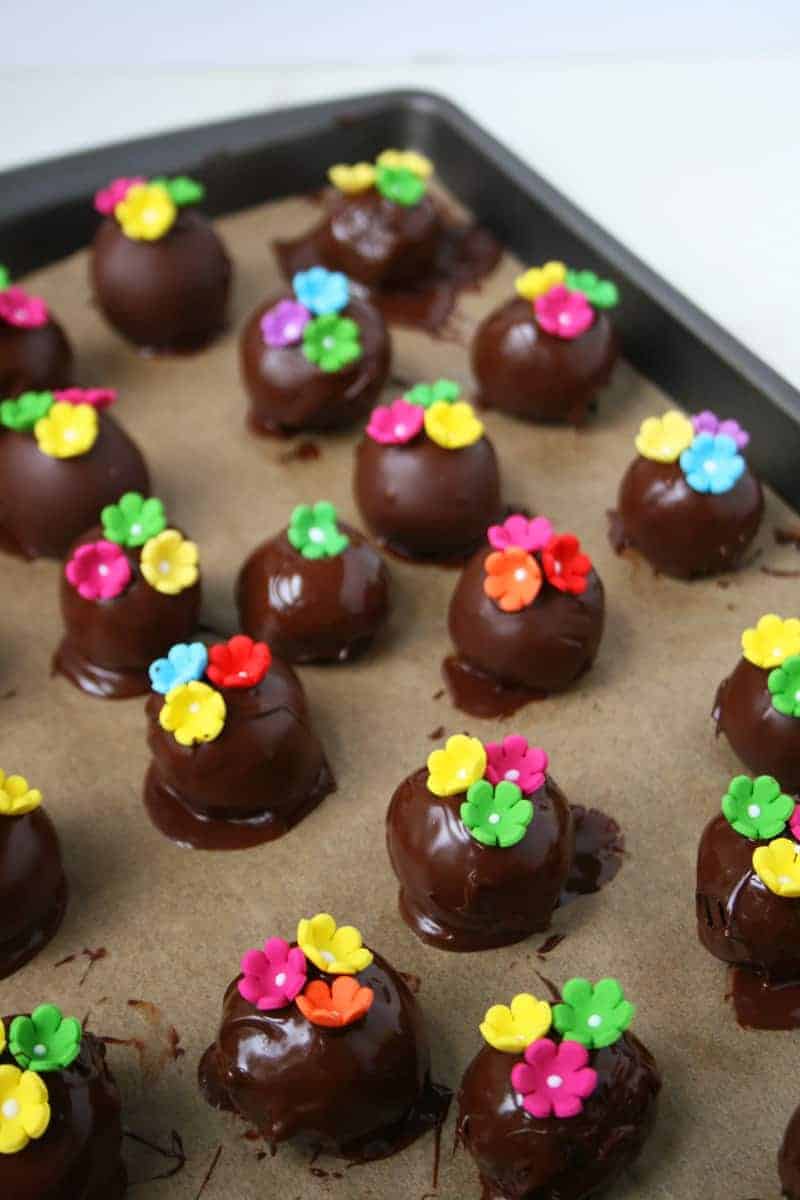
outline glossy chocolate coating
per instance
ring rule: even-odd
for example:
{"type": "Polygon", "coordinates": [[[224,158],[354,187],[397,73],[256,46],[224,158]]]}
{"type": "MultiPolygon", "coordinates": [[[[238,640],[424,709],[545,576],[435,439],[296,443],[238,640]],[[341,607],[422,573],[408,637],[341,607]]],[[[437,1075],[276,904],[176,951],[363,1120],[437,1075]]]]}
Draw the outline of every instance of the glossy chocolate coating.
{"type": "Polygon", "coordinates": [[[778,1161],[778,1170],[784,1196],[789,1200],[800,1200],[800,1106],[795,1111],[786,1129],[779,1152],[778,1161]]]}
{"type": "Polygon", "coordinates": [[[100,411],[98,438],[89,453],[61,460],[42,453],[33,434],[0,429],[0,549],[31,559],[39,557],[63,558],[72,542],[87,529],[95,525],[98,514],[104,506],[116,502],[123,493],[133,490],[148,495],[150,486],[147,467],[137,446],[109,414],[100,411]]]}
{"type": "Polygon", "coordinates": [[[612,1184],[639,1154],[653,1126],[661,1078],[650,1052],[628,1032],[610,1047],[590,1052],[590,1064],[599,1076],[595,1092],[583,1102],[583,1112],[569,1119],[535,1119],[521,1105],[511,1084],[511,1071],[523,1057],[505,1053],[485,1044],[466,1069],[459,1094],[458,1138],[476,1161],[482,1185],[482,1200],[587,1200],[612,1184]]]}
{"type": "Polygon", "coordinates": [[[547,693],[565,689],[589,668],[597,653],[604,626],[604,591],[601,579],[593,568],[588,577],[588,586],[582,595],[572,595],[556,589],[544,578],[539,593],[531,605],[517,612],[506,613],[484,592],[485,560],[493,548],[487,543],[467,564],[452,595],[449,611],[449,631],[460,658],[472,667],[510,687],[534,689],[547,693]]]}
{"type": "Polygon", "coordinates": [[[742,658],[730,676],[721,683],[717,692],[713,711],[717,724],[717,732],[724,734],[742,763],[755,775],[766,774],[774,776],[786,792],[800,795],[800,719],[783,715],[774,708],[768,686],[769,671],[742,658]]]}
{"type": "Polygon", "coordinates": [[[254,844],[247,834],[254,831],[256,841],[266,841],[282,835],[311,811],[335,786],[324,752],[309,723],[303,689],[292,668],[274,657],[268,673],[256,687],[243,689],[221,688],[227,709],[223,731],[214,740],[186,747],[160,726],[158,717],[165,698],[155,692],[147,702],[148,742],[153,758],[146,782],[146,802],[151,809],[176,803],[208,826],[208,840],[197,839],[190,844],[212,848],[214,836],[213,824],[240,825],[245,840],[240,844],[254,844]]]}
{"type": "MultiPolygon", "coordinates": [[[[115,1083],[107,1067],[105,1045],[90,1033],[84,1032],[78,1057],[67,1069],[46,1073],[41,1077],[47,1086],[51,1115],[49,1126],[41,1138],[31,1140],[19,1153],[0,1156],[0,1195],[11,1200],[121,1200],[126,1188],[126,1174],[121,1157],[122,1130],[120,1097],[115,1083]]],[[[0,1064],[17,1065],[7,1048],[0,1056],[0,1064]]],[[[5,1016],[4,1020],[7,1031],[14,1016],[5,1016]]]]}
{"type": "Polygon", "coordinates": [[[241,629],[255,640],[265,641],[284,661],[295,663],[347,661],[366,649],[387,618],[389,601],[389,573],[382,558],[359,532],[342,522],[339,527],[351,542],[340,555],[315,559],[306,558],[289,543],[286,531],[259,546],[247,559],[237,581],[237,600],[241,629]]]}
{"type": "Polygon", "coordinates": [[[174,225],[164,237],[154,241],[139,241],[127,238],[114,217],[103,220],[94,239],[91,263],[91,279],[96,298],[107,320],[119,333],[138,346],[156,352],[188,352],[199,350],[224,329],[231,278],[231,265],[223,244],[209,221],[196,211],[182,208],[174,225]]]}
{"type": "Polygon", "coordinates": [[[684,579],[723,572],[736,567],[758,531],[763,512],[763,495],[760,481],[747,469],[731,490],[721,494],[699,493],[690,487],[678,463],[661,463],[639,456],[631,463],[620,484],[617,511],[612,516],[610,537],[613,548],[619,553],[628,548],[639,550],[658,572],[684,579]]]}
{"type": "Polygon", "coordinates": [[[240,370],[250,401],[247,425],[256,432],[269,433],[341,429],[351,426],[369,413],[377,400],[388,375],[391,354],[389,338],[383,318],[378,310],[365,300],[353,297],[340,315],[354,320],[359,327],[363,356],[340,371],[326,373],[305,357],[301,344],[284,347],[271,347],[265,343],[261,329],[261,321],[265,313],[285,297],[277,296],[259,306],[251,315],[240,337],[240,370]]]}
{"type": "Polygon", "coordinates": [[[0,398],[15,397],[26,391],[40,391],[67,388],[74,382],[73,356],[70,344],[62,327],[51,318],[45,325],[29,329],[17,327],[0,321],[0,398]]]}
{"type": "Polygon", "coordinates": [[[404,920],[423,941],[440,948],[458,951],[482,950],[513,943],[548,927],[570,870],[574,852],[574,831],[571,811],[564,795],[550,778],[531,798],[535,815],[522,840],[507,848],[485,846],[472,837],[460,819],[460,808],[466,797],[464,792],[448,797],[435,797],[427,788],[428,771],[424,767],[406,778],[394,792],[386,817],[386,834],[389,859],[400,883],[399,908],[404,920]]]}
{"type": "MultiPolygon", "coordinates": [[[[200,581],[176,595],[161,593],[147,583],[140,570],[141,547],[120,547],[131,567],[131,581],[123,593],[113,599],[96,601],[84,599],[61,571],[60,602],[65,631],[52,666],[74,684],[91,695],[111,699],[126,698],[147,693],[150,689],[148,667],[156,659],[165,655],[175,643],[190,641],[197,628],[201,599],[200,581]]],[[[97,525],[77,540],[70,551],[70,556],[78,546],[105,538],[102,527],[97,525]]]]}
{"type": "MultiPolygon", "coordinates": [[[[200,1089],[210,1104],[236,1113],[272,1145],[294,1137],[312,1148],[360,1161],[386,1157],[444,1120],[451,1094],[431,1084],[428,1046],[420,1009],[403,976],[376,953],[371,965],[354,976],[360,985],[373,988],[374,1002],[365,1017],[342,1029],[330,1029],[308,1022],[294,1003],[279,1010],[261,1011],[240,996],[234,979],[226,991],[218,1036],[201,1061],[199,1072],[200,1089]]],[[[308,981],[324,977],[308,962],[308,981]]]]}
{"type": "Polygon", "coordinates": [[[366,523],[385,546],[403,557],[458,562],[466,558],[485,535],[486,528],[501,517],[501,502],[499,469],[493,445],[485,436],[470,446],[457,450],[443,449],[423,432],[411,442],[401,445],[383,445],[366,436],[357,447],[354,483],[355,498],[366,523]]]}
{"type": "Polygon", "coordinates": [[[488,315],[476,331],[471,350],[472,368],[478,383],[478,404],[535,421],[580,423],[585,420],[590,403],[598,391],[609,382],[618,354],[618,340],[610,318],[600,311],[591,326],[576,339],[563,339],[547,333],[536,323],[532,302],[519,297],[511,300],[488,315]]]}
{"type": "Polygon", "coordinates": [[[754,850],[768,842],[751,840],[737,833],[721,813],[709,823],[702,836],[698,851],[696,904],[699,940],[713,955],[725,962],[755,967],[775,979],[797,980],[800,976],[800,901],[777,895],[768,889],[755,873],[752,862],[754,850]]]}
{"type": "Polygon", "coordinates": [[[29,813],[17,816],[0,816],[0,979],[13,973],[37,954],[55,934],[61,923],[67,903],[67,884],[63,869],[59,841],[53,823],[41,806],[29,813]]]}

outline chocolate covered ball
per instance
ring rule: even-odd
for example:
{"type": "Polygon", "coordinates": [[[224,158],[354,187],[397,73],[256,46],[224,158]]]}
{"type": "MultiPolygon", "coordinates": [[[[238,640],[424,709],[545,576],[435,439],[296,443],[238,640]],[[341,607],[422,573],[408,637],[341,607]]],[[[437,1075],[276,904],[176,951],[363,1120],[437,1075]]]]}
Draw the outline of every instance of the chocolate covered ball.
{"type": "Polygon", "coordinates": [[[4,777],[0,772],[0,979],[11,975],[36,955],[53,937],[61,924],[67,901],[67,882],[64,874],[59,841],[52,821],[40,805],[41,797],[34,791],[29,792],[23,777],[4,777]]]}
{"type": "Polygon", "coordinates": [[[396,203],[374,190],[370,190],[356,195],[332,194],[330,214],[319,230],[316,239],[321,262],[368,286],[408,283],[429,272],[436,256],[442,228],[440,216],[434,201],[426,194],[412,207],[396,203]]]}
{"type": "Polygon", "coordinates": [[[761,483],[751,472],[741,453],[749,437],[734,421],[721,422],[713,413],[700,414],[691,421],[676,411],[644,422],[637,443],[640,454],[629,466],[620,484],[616,511],[610,514],[610,541],[617,554],[629,549],[640,552],[658,572],[686,580],[737,568],[760,527],[764,503],[761,483]]]}
{"type": "MultiPolygon", "coordinates": [[[[258,1004],[244,996],[258,996],[258,980],[240,976],[227,987],[217,1039],[204,1054],[199,1071],[200,1090],[211,1105],[237,1114],[274,1149],[281,1142],[293,1138],[315,1153],[321,1151],[358,1162],[389,1156],[445,1120],[451,1093],[431,1082],[429,1050],[420,1008],[403,975],[376,953],[369,953],[369,963],[349,973],[334,975],[336,964],[324,971],[307,955],[296,980],[283,964],[268,997],[258,1004]],[[357,993],[354,1002],[331,1003],[341,986],[357,993]]],[[[277,938],[265,942],[265,953],[275,956],[276,941],[284,954],[297,954],[277,938]]]]}
{"type": "Polygon", "coordinates": [[[784,1195],[787,1200],[800,1200],[800,1106],[795,1111],[786,1129],[780,1148],[778,1160],[778,1172],[784,1195]]]}
{"type": "MultiPolygon", "coordinates": [[[[350,427],[369,413],[385,384],[390,367],[391,349],[386,325],[379,311],[364,299],[352,295],[345,280],[347,301],[335,312],[316,314],[307,309],[299,320],[300,302],[292,297],[276,297],[259,306],[250,317],[240,337],[240,371],[249,398],[248,425],[254,432],[267,434],[333,430],[350,427]],[[347,347],[315,362],[306,354],[302,331],[309,325],[321,329],[316,320],[333,324],[337,319],[356,326],[359,356],[351,359],[347,347]]],[[[341,324],[331,334],[333,338],[341,337],[341,324]]]]}
{"type": "Polygon", "coordinates": [[[389,606],[389,574],[382,557],[358,531],[346,524],[338,524],[333,506],[325,502],[312,506],[302,505],[295,509],[289,528],[257,547],[244,563],[236,585],[240,627],[254,639],[266,641],[282,660],[294,663],[349,661],[367,649],[387,619],[389,606]]]}
{"type": "Polygon", "coordinates": [[[27,391],[39,391],[67,387],[73,382],[73,357],[70,345],[62,327],[51,317],[39,327],[19,327],[3,321],[0,316],[0,398],[14,398],[27,391]]]}

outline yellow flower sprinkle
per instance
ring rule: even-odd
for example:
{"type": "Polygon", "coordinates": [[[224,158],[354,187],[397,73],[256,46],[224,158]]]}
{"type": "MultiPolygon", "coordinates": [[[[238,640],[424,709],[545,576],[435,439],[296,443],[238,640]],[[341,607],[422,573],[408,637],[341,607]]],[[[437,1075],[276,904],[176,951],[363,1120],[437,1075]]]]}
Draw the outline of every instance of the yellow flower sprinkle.
{"type": "Polygon", "coordinates": [[[179,744],[186,746],[214,740],[221,732],[225,724],[226,707],[223,695],[202,681],[193,681],[175,687],[167,693],[164,704],[159,714],[159,723],[164,730],[172,733],[179,744]]]}
{"type": "Polygon", "coordinates": [[[99,427],[97,412],[93,405],[83,404],[75,405],[64,402],[55,402],[50,409],[48,415],[38,420],[35,425],[34,432],[40,451],[47,456],[61,459],[75,457],[87,453],[94,445],[98,437],[99,427]]]}
{"type": "Polygon", "coordinates": [[[411,150],[402,151],[394,149],[386,149],[376,159],[377,165],[395,169],[406,169],[423,180],[427,180],[433,175],[434,165],[427,157],[418,152],[411,150]]]}
{"type": "Polygon", "coordinates": [[[4,772],[0,769],[0,816],[18,816],[33,811],[42,803],[42,793],[38,790],[29,788],[27,780],[19,775],[6,776],[4,772]]]}
{"type": "Polygon", "coordinates": [[[50,1122],[50,1110],[47,1086],[39,1074],[31,1071],[22,1072],[17,1066],[2,1064],[0,1068],[0,1155],[18,1153],[26,1147],[31,1139],[38,1139],[44,1134],[50,1122]]]}
{"type": "Polygon", "coordinates": [[[362,162],[351,165],[343,164],[333,165],[328,171],[328,178],[332,185],[344,194],[351,195],[358,194],[369,189],[374,185],[376,174],[374,166],[366,162],[362,162]]]}
{"type": "Polygon", "coordinates": [[[0,1053],[4,1052],[6,1045],[6,1035],[4,1022],[0,1018],[0,1053]]]}
{"type": "Polygon", "coordinates": [[[363,944],[362,936],[359,930],[352,926],[337,927],[335,919],[329,913],[320,913],[309,919],[300,919],[297,929],[297,943],[307,958],[321,970],[329,974],[351,975],[363,970],[373,962],[373,955],[363,944]]]}
{"type": "Polygon", "coordinates": [[[482,439],[484,432],[484,425],[475,415],[472,405],[462,401],[450,404],[443,401],[437,401],[424,411],[424,424],[427,435],[435,443],[445,449],[454,450],[467,447],[482,439]]]}
{"type": "Polygon", "coordinates": [[[675,462],[694,439],[695,434],[691,420],[676,410],[670,410],[661,417],[650,417],[643,421],[635,441],[636,448],[640,455],[646,458],[663,463],[675,462]]]}
{"type": "Polygon", "coordinates": [[[177,220],[178,210],[168,191],[163,186],[156,184],[136,184],[128,189],[124,199],[117,204],[114,210],[114,214],[125,236],[133,240],[153,241],[162,238],[177,220]]]}
{"type": "Polygon", "coordinates": [[[198,552],[196,544],[183,538],[177,530],[167,529],[145,543],[140,556],[140,564],[143,576],[154,589],[167,595],[176,595],[194,585],[198,578],[198,552]]]}
{"type": "Polygon", "coordinates": [[[483,777],[486,769],[487,759],[485,748],[479,739],[462,734],[449,736],[444,749],[436,749],[428,756],[427,765],[429,773],[427,784],[429,791],[438,796],[452,796],[467,791],[472,784],[483,777]]]}
{"type": "Polygon", "coordinates": [[[745,630],[742,635],[741,642],[744,657],[753,664],[763,668],[772,669],[781,666],[786,658],[800,653],[800,620],[792,618],[785,620],[774,614],[767,614],[760,618],[756,627],[745,630]]]}
{"type": "Polygon", "coordinates": [[[532,267],[526,271],[515,280],[516,292],[523,298],[531,301],[550,290],[554,286],[565,283],[567,272],[566,264],[559,261],[548,261],[540,267],[532,267]]]}
{"type": "Polygon", "coordinates": [[[788,838],[776,838],[766,846],[758,847],[753,854],[753,867],[759,878],[771,892],[780,896],[790,898],[800,897],[800,860],[795,843],[788,838]]]}
{"type": "Polygon", "coordinates": [[[530,994],[522,993],[513,997],[510,1006],[494,1005],[488,1009],[479,1030],[488,1044],[501,1051],[518,1054],[523,1052],[532,1042],[545,1035],[551,1027],[552,1019],[551,1005],[530,994]]]}

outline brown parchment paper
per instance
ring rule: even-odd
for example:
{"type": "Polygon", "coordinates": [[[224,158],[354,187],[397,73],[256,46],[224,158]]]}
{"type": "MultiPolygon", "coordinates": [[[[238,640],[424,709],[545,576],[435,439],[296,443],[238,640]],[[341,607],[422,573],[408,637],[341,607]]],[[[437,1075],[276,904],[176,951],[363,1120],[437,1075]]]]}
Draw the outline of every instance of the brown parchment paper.
{"type": "MultiPolygon", "coordinates": [[[[432,1193],[433,1136],[387,1161],[350,1169],[334,1158],[316,1162],[285,1144],[271,1160],[234,1119],[208,1108],[195,1085],[198,1057],[215,1036],[222,996],[243,951],[272,933],[292,937],[298,917],[324,909],[360,927],[368,944],[423,981],[419,996],[432,1042],[435,1077],[454,1088],[481,1041],[477,1026],[486,1008],[522,990],[543,991],[537,969],[558,983],[573,975],[617,975],[639,1008],[634,1030],[655,1053],[665,1076],[659,1122],[643,1157],[614,1194],[623,1199],[736,1200],[777,1197],[776,1154],[784,1126],[800,1096],[796,1078],[797,1035],[741,1031],[725,998],[726,970],[699,947],[694,930],[694,862],[698,838],[738,764],[725,743],[715,742],[710,712],[716,683],[738,659],[740,632],[766,611],[798,614],[798,581],[766,576],[759,567],[800,567],[796,550],[774,546],[773,529],[795,518],[770,495],[755,564],[725,580],[686,584],[655,577],[647,565],[614,557],[606,539],[606,519],[641,419],[668,406],[668,399],[623,364],[585,431],[528,426],[491,412],[485,420],[501,461],[506,498],[580,534],[608,588],[608,626],[596,666],[571,693],[529,706],[506,722],[465,719],[441,693],[440,660],[449,649],[445,615],[456,572],[391,562],[395,602],[389,631],[369,656],[351,667],[301,669],[315,722],[338,778],[339,790],[286,838],[255,849],[231,854],[180,851],[151,827],[140,800],[147,761],[142,701],[96,702],[48,672],[59,631],[57,563],[2,560],[0,621],[0,765],[40,786],[61,838],[72,895],[63,928],[38,959],[0,986],[0,1011],[13,1013],[52,1000],[102,1034],[131,1041],[108,1049],[124,1097],[125,1128],[165,1148],[178,1132],[188,1161],[170,1180],[151,1180],[176,1164],[133,1141],[125,1143],[134,1197],[160,1198],[413,1198],[432,1193]],[[443,953],[419,943],[396,914],[396,885],[384,847],[384,813],[396,783],[425,760],[439,725],[449,734],[466,728],[486,740],[517,730],[549,750],[553,775],[573,802],[601,807],[619,819],[629,846],[622,870],[611,886],[556,913],[552,930],[565,938],[543,961],[535,953],[546,937],[475,956],[443,953]],[[55,965],[86,948],[108,951],[87,973],[87,957],[55,965]]],[[[214,347],[195,357],[148,360],[110,332],[91,303],[84,253],[53,266],[28,281],[49,300],[77,347],[80,383],[119,387],[118,417],[140,443],[169,516],[200,543],[208,621],[232,631],[234,575],[251,547],[283,526],[294,503],[329,497],[347,520],[360,522],[351,495],[351,459],[358,434],[316,439],[323,452],[317,461],[280,461],[292,444],[258,439],[245,432],[235,335],[254,304],[281,286],[269,240],[303,231],[320,216],[311,202],[294,199],[219,221],[236,266],[231,329],[214,347]]],[[[458,342],[394,329],[394,375],[417,382],[446,373],[469,387],[467,340],[477,320],[510,292],[517,266],[509,257],[479,292],[461,294],[458,342]]],[[[444,1132],[438,1193],[445,1200],[478,1198],[477,1173],[463,1151],[451,1157],[454,1108],[444,1132]]],[[[708,405],[725,411],[725,396],[707,396],[708,405]]]]}

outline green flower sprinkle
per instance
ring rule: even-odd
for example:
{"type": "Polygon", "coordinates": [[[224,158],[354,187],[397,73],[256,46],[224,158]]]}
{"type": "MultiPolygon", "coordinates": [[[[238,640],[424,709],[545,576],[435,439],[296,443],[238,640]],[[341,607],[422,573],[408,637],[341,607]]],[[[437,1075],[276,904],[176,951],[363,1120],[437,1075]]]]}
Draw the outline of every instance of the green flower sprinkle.
{"type": "Polygon", "coordinates": [[[512,847],[523,838],[534,814],[534,809],[531,801],[522,797],[521,789],[514,783],[502,780],[495,789],[487,779],[480,779],[471,785],[467,793],[467,799],[460,807],[461,819],[473,838],[488,846],[512,847]]]}
{"type": "Polygon", "coordinates": [[[781,666],[771,671],[768,677],[768,687],[772,697],[772,706],[780,713],[789,717],[800,717],[800,655],[792,655],[784,660],[781,666]]]}
{"type": "Polygon", "coordinates": [[[40,1073],[65,1069],[79,1056],[82,1033],[81,1024],[74,1018],[63,1018],[60,1009],[53,1005],[45,1004],[37,1008],[30,1016],[18,1016],[12,1021],[9,1033],[9,1049],[21,1068],[40,1073]]]}
{"type": "Polygon", "coordinates": [[[6,290],[11,284],[11,276],[9,271],[4,265],[0,264],[0,291],[6,290]]]}
{"type": "Polygon", "coordinates": [[[23,393],[15,399],[4,400],[0,405],[0,423],[7,428],[22,433],[31,432],[39,419],[46,417],[54,403],[53,393],[49,391],[35,392],[31,391],[23,393]]]}
{"type": "Polygon", "coordinates": [[[306,558],[317,559],[336,556],[342,553],[349,544],[349,538],[339,530],[337,520],[337,510],[331,502],[323,501],[312,505],[299,505],[293,511],[287,534],[290,544],[306,558]]]}
{"type": "Polygon", "coordinates": [[[408,403],[420,406],[426,409],[438,402],[455,403],[461,394],[461,388],[456,382],[446,379],[440,379],[431,384],[419,383],[403,395],[403,399],[408,403]]]}
{"type": "Polygon", "coordinates": [[[427,190],[424,180],[406,168],[397,168],[382,166],[378,166],[376,170],[376,188],[387,199],[394,203],[404,206],[410,207],[419,203],[427,190]]]}
{"type": "Polygon", "coordinates": [[[599,279],[595,273],[589,270],[579,271],[567,270],[566,285],[569,290],[582,292],[588,301],[593,307],[602,309],[614,307],[618,304],[619,296],[617,287],[613,282],[599,279]]]}
{"type": "Polygon", "coordinates": [[[727,792],[721,802],[722,812],[735,831],[745,837],[755,840],[768,840],[778,837],[784,829],[795,807],[793,799],[782,792],[778,781],[770,776],[760,776],[753,780],[743,774],[731,779],[727,792]]]}
{"type": "Polygon", "coordinates": [[[154,185],[158,185],[164,187],[177,207],[181,207],[202,202],[205,196],[205,189],[202,184],[186,176],[179,176],[174,178],[159,177],[150,181],[154,185]]]}
{"type": "Polygon", "coordinates": [[[123,495],[116,505],[109,505],[102,509],[101,517],[104,533],[107,540],[129,547],[139,547],[163,531],[167,523],[162,502],[154,497],[146,499],[136,492],[131,492],[123,495]]]}
{"type": "Polygon", "coordinates": [[[303,332],[303,352],[306,358],[325,372],[336,372],[362,357],[363,351],[360,342],[359,327],[353,319],[340,317],[334,313],[328,313],[309,321],[303,332]]]}
{"type": "Polygon", "coordinates": [[[618,981],[612,978],[600,980],[594,987],[587,979],[575,978],[567,982],[563,989],[563,1002],[553,1007],[553,1025],[565,1040],[576,1041],[589,1048],[599,1049],[615,1043],[629,1026],[635,1014],[635,1007],[625,999],[623,991],[618,981]]]}

